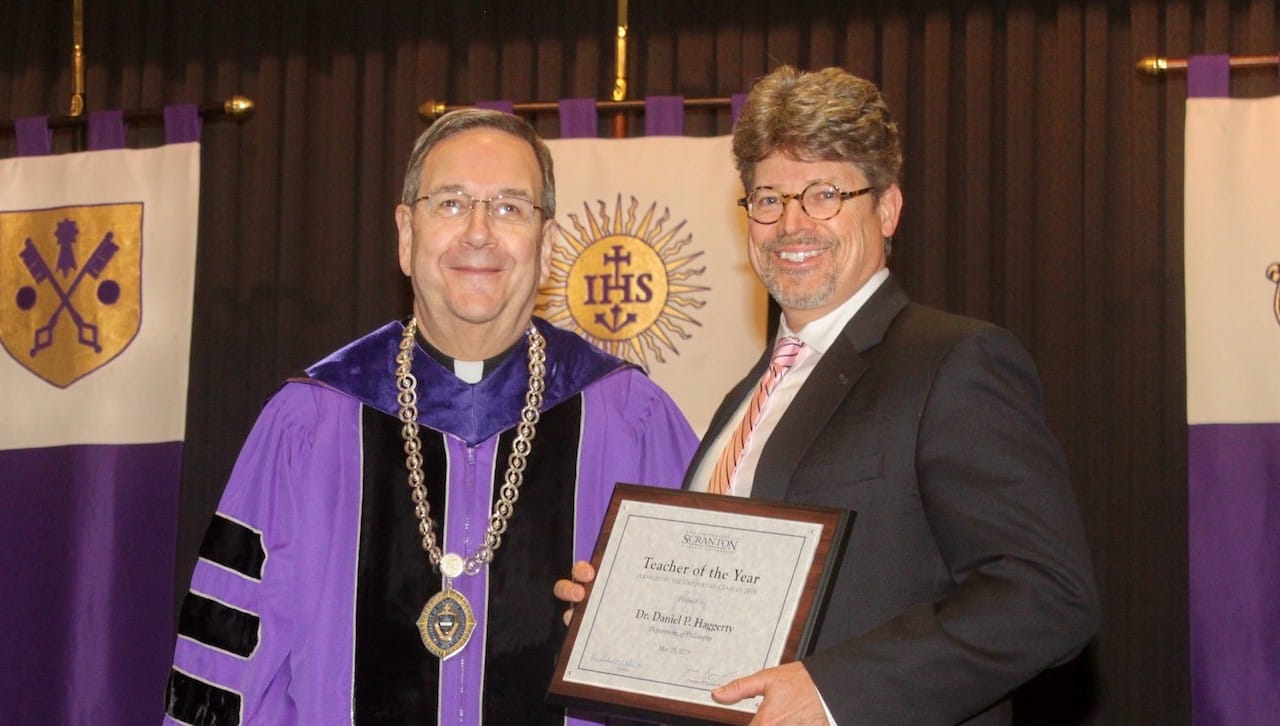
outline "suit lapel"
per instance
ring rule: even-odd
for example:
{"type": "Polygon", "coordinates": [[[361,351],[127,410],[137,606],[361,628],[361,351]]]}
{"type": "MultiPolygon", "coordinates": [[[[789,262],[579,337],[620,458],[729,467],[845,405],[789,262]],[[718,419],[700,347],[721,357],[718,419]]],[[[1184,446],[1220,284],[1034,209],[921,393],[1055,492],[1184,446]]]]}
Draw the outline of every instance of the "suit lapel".
{"type": "MultiPolygon", "coordinates": [[[[835,411],[848,396],[868,366],[861,355],[881,342],[889,326],[909,300],[894,278],[890,276],[854,316],[822,357],[783,415],[763,449],[755,474],[751,497],[778,500],[783,499],[800,461],[835,411]]],[[[738,402],[744,394],[736,389],[738,402]]]]}

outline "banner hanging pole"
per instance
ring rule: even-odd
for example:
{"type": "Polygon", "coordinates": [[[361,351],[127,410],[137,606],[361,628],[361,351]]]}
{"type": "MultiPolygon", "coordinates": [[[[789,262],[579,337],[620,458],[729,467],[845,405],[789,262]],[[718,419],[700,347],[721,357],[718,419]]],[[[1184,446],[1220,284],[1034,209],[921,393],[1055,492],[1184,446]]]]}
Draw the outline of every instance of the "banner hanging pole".
{"type": "Polygon", "coordinates": [[[73,42],[72,59],[73,93],[71,97],[69,115],[75,118],[83,115],[85,107],[85,77],[83,35],[83,0],[73,0],[73,42]]]}
{"type": "MultiPolygon", "coordinates": [[[[222,101],[200,103],[197,107],[198,112],[202,118],[226,117],[238,121],[243,121],[250,116],[254,108],[254,101],[247,96],[236,94],[222,101]]],[[[124,120],[131,124],[163,121],[163,108],[125,110],[123,114],[124,120]]],[[[53,116],[46,118],[49,129],[79,127],[87,124],[88,118],[83,112],[79,115],[53,116]]],[[[14,119],[0,119],[0,132],[9,132],[14,130],[14,119]]]]}
{"type": "MultiPolygon", "coordinates": [[[[615,52],[615,80],[611,98],[617,103],[626,100],[627,94],[627,66],[626,57],[628,22],[628,0],[617,0],[617,18],[615,52]]],[[[614,138],[624,138],[627,134],[627,121],[624,111],[620,109],[614,113],[612,132],[614,138]]]]}
{"type": "MultiPolygon", "coordinates": [[[[453,105],[429,99],[419,105],[418,112],[421,118],[427,121],[433,121],[448,111],[465,108],[474,108],[474,104],[459,104],[453,105]]],[[[513,113],[541,113],[554,112],[559,109],[559,101],[538,101],[534,102],[517,102],[512,104],[513,113]]],[[[642,99],[618,101],[598,100],[594,103],[598,110],[621,112],[627,110],[643,110],[646,102],[642,99]]],[[[706,98],[684,98],[682,104],[687,108],[726,108],[732,105],[732,97],[708,97],[706,98]]]]}
{"type": "MultiPolygon", "coordinates": [[[[1172,71],[1186,71],[1188,63],[1187,58],[1167,58],[1155,56],[1148,56],[1137,62],[1136,68],[1139,72],[1153,76],[1163,76],[1172,71]]],[[[1275,54],[1267,55],[1246,55],[1230,56],[1228,60],[1229,67],[1238,68],[1274,67],[1280,64],[1280,55],[1275,54]]]]}

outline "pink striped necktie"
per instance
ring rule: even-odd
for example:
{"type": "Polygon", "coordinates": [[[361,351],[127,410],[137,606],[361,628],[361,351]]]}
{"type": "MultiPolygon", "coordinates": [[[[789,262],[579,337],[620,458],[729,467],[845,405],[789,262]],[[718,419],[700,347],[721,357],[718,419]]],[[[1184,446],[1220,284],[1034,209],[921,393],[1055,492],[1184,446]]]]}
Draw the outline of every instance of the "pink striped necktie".
{"type": "Polygon", "coordinates": [[[730,437],[713,471],[708,490],[713,493],[724,494],[729,493],[746,445],[766,406],[770,395],[787,372],[796,363],[804,344],[799,338],[785,336],[777,341],[770,366],[758,383],[753,396],[738,427],[730,437]]]}

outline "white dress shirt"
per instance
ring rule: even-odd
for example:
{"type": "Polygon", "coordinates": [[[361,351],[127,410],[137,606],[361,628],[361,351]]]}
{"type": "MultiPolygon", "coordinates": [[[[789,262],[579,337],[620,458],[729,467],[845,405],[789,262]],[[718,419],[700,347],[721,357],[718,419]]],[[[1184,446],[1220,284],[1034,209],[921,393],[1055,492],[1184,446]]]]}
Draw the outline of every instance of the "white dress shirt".
{"type": "MultiPolygon", "coordinates": [[[[780,320],[778,337],[794,336],[802,340],[804,345],[797,360],[770,395],[768,402],[745,447],[737,470],[732,479],[731,494],[739,496],[749,496],[753,487],[754,477],[762,449],[788,407],[823,355],[866,301],[889,276],[888,268],[881,268],[856,293],[834,310],[797,331],[789,330],[784,314],[780,320]]],[[[690,484],[691,491],[706,491],[720,454],[745,414],[751,396],[746,396],[733,416],[720,431],[713,445],[709,448],[690,484]]]]}

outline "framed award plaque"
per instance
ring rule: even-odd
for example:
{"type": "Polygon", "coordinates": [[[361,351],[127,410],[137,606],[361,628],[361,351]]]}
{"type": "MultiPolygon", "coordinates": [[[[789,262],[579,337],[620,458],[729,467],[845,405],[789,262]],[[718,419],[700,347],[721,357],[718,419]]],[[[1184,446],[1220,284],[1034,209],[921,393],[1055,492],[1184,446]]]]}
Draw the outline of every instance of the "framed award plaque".
{"type": "Polygon", "coordinates": [[[587,586],[587,597],[575,610],[548,693],[551,700],[592,710],[680,723],[748,723],[759,704],[755,698],[726,707],[711,700],[710,690],[732,680],[806,655],[823,614],[828,586],[839,564],[853,517],[852,511],[620,484],[615,489],[592,559],[597,578],[587,586]]]}

